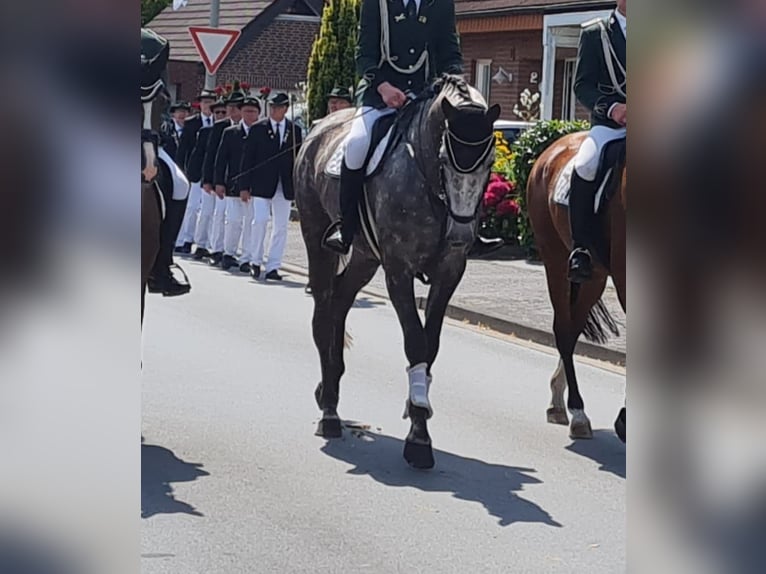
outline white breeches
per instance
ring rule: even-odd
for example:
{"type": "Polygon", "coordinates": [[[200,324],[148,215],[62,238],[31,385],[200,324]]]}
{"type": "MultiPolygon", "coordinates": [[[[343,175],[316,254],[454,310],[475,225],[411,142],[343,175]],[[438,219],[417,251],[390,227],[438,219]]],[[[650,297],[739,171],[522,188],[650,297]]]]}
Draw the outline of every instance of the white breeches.
{"type": "Polygon", "coordinates": [[[358,109],[349,133],[345,141],[345,152],[344,156],[346,165],[350,170],[357,170],[363,167],[368,154],[372,136],[373,126],[378,119],[384,116],[395,112],[397,110],[391,108],[377,109],[367,106],[358,109]]]}
{"type": "Polygon", "coordinates": [[[599,125],[592,127],[588,135],[581,145],[574,161],[574,168],[578,175],[583,179],[591,182],[595,180],[597,176],[602,150],[609,142],[626,137],[626,128],[615,129],[608,127],[599,125]]]}

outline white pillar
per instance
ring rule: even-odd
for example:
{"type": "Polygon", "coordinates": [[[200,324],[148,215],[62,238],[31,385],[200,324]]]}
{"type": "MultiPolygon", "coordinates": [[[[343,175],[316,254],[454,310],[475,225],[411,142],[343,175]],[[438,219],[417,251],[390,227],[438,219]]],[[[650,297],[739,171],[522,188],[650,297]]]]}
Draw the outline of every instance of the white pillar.
{"type": "Polygon", "coordinates": [[[552,119],[553,113],[553,100],[555,77],[556,47],[557,45],[555,34],[550,27],[546,26],[543,31],[543,63],[541,85],[541,119],[546,120],[552,119]]]}

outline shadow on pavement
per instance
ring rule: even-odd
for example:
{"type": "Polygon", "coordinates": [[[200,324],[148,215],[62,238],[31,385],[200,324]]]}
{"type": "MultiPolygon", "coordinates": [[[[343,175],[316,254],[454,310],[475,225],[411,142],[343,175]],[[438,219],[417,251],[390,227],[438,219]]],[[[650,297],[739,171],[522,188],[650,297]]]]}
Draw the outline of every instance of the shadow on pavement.
{"type": "Polygon", "coordinates": [[[141,456],[141,515],[143,519],[159,514],[171,514],[182,513],[197,516],[204,515],[188,503],[175,499],[172,483],[193,481],[200,477],[209,476],[208,472],[202,469],[203,464],[185,462],[168,449],[160,446],[143,444],[142,437],[141,456]]]}
{"type": "Polygon", "coordinates": [[[599,470],[612,473],[622,478],[626,478],[626,451],[625,446],[616,435],[613,430],[599,429],[594,429],[592,439],[574,441],[565,449],[590,459],[601,465],[599,470]]]}
{"type": "Polygon", "coordinates": [[[387,486],[416,488],[425,492],[445,492],[460,500],[482,504],[489,514],[497,518],[499,526],[507,526],[518,522],[539,523],[556,527],[562,526],[546,511],[533,502],[524,499],[514,494],[530,484],[541,484],[541,480],[531,475],[536,470],[489,463],[434,449],[436,468],[429,472],[416,471],[408,467],[402,456],[404,442],[399,439],[371,432],[346,429],[343,439],[329,441],[320,449],[329,456],[355,466],[347,473],[357,475],[366,475],[387,486]]]}

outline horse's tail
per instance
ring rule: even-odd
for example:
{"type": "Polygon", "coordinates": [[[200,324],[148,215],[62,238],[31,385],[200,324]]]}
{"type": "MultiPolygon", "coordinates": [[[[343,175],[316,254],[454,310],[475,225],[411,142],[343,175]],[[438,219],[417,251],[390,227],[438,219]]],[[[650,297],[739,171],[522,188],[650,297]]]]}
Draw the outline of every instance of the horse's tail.
{"type": "Polygon", "coordinates": [[[595,343],[603,344],[607,342],[610,333],[615,336],[619,336],[620,334],[618,326],[614,319],[609,312],[604,302],[600,299],[589,312],[583,331],[586,340],[595,343]]]}
{"type": "Polygon", "coordinates": [[[348,331],[344,331],[344,349],[348,350],[352,348],[353,346],[353,338],[348,331]]]}

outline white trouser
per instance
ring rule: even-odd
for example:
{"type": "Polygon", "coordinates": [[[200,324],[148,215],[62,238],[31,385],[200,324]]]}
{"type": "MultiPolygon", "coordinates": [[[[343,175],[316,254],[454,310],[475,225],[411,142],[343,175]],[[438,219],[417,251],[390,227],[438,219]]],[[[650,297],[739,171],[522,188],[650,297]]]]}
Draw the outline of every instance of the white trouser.
{"type": "Polygon", "coordinates": [[[222,199],[214,195],[215,199],[211,235],[211,244],[210,251],[213,253],[222,253],[224,249],[225,211],[226,213],[226,198],[222,199]]]}
{"type": "MultiPolygon", "coordinates": [[[[237,252],[245,223],[249,227],[253,218],[253,200],[245,203],[238,197],[226,197],[226,215],[224,231],[224,254],[235,257],[237,256],[237,252]]],[[[240,263],[250,262],[252,258],[248,243],[245,243],[240,263]]]]}
{"type": "Polygon", "coordinates": [[[182,226],[176,241],[176,245],[180,246],[184,244],[193,242],[200,207],[201,197],[203,193],[200,182],[192,182],[182,226]]]}
{"type": "Polygon", "coordinates": [[[610,142],[622,138],[626,136],[626,128],[622,128],[616,129],[604,126],[596,126],[592,127],[588,135],[581,145],[574,161],[574,168],[578,175],[583,179],[591,182],[595,180],[597,176],[602,150],[610,142]]]}
{"type": "Polygon", "coordinates": [[[253,256],[252,263],[259,266],[263,265],[264,255],[264,246],[269,219],[272,218],[272,234],[266,267],[266,273],[277,270],[281,267],[287,239],[287,232],[292,202],[285,198],[280,184],[273,199],[253,198],[254,210],[252,241],[252,252],[253,256]]]}
{"type": "Polygon", "coordinates": [[[208,193],[203,190],[202,193],[199,217],[196,228],[193,241],[197,246],[209,250],[211,246],[211,240],[210,242],[212,220],[216,203],[216,197],[214,193],[208,193]]]}
{"type": "Polygon", "coordinates": [[[376,121],[380,118],[397,110],[391,108],[377,109],[368,106],[364,106],[358,109],[347,137],[345,141],[345,162],[347,167],[352,170],[357,170],[363,167],[368,154],[372,135],[373,127],[376,121]]]}

